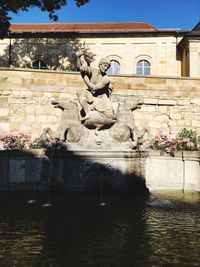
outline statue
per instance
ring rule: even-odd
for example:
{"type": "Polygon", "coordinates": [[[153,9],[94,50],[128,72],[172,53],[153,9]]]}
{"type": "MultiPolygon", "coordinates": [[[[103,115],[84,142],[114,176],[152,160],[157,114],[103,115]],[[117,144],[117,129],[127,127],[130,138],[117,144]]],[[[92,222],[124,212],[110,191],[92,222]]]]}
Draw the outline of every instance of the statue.
{"type": "Polygon", "coordinates": [[[124,142],[130,142],[129,147],[130,145],[130,148],[134,149],[137,147],[138,141],[138,130],[135,124],[135,122],[134,117],[132,112],[133,110],[141,108],[143,102],[142,100],[138,100],[138,101],[130,105],[131,104],[123,103],[119,103],[118,105],[118,109],[116,115],[116,122],[112,128],[111,129],[111,134],[113,138],[121,143],[124,142]]]}
{"type": "Polygon", "coordinates": [[[58,141],[62,143],[78,143],[69,146],[79,149],[83,148],[87,149],[92,147],[92,144],[96,144],[102,148],[106,149],[108,144],[116,143],[116,145],[120,143],[120,147],[127,147],[127,145],[132,149],[138,148],[139,143],[143,143],[142,139],[135,124],[133,113],[135,109],[141,108],[143,101],[139,100],[129,103],[128,102],[116,103],[117,107],[116,109],[111,101],[111,95],[113,88],[110,80],[106,72],[110,66],[110,62],[108,59],[104,58],[100,60],[98,69],[92,68],[90,65],[93,60],[94,54],[82,48],[77,54],[77,63],[83,80],[87,87],[86,89],[81,89],[77,90],[77,96],[80,106],[77,105],[76,101],[64,100],[52,101],[51,104],[56,108],[60,108],[62,111],[61,119],[58,127],[55,133],[48,127],[44,129],[41,138],[43,141],[47,138],[54,142],[58,141]],[[101,135],[99,131],[104,129],[108,129],[108,131],[104,131],[101,135]],[[90,130],[94,128],[94,132],[90,130]]]}
{"type": "Polygon", "coordinates": [[[82,115],[81,120],[86,127],[91,129],[95,129],[96,135],[98,130],[109,128],[115,123],[116,119],[116,115],[113,108],[110,98],[113,89],[109,78],[106,73],[106,72],[110,66],[110,61],[105,58],[101,59],[99,63],[99,69],[92,68],[90,65],[92,58],[92,53],[88,54],[85,50],[81,50],[81,51],[77,53],[78,59],[78,64],[80,71],[82,77],[87,87],[86,91],[82,89],[77,90],[77,94],[79,102],[82,108],[82,115]]]}
{"type": "Polygon", "coordinates": [[[83,127],[80,122],[78,106],[77,105],[74,101],[69,100],[67,101],[52,101],[52,105],[56,108],[60,108],[62,111],[61,119],[57,129],[55,133],[52,131],[50,127],[44,128],[41,137],[42,142],[43,140],[44,142],[47,138],[47,134],[51,141],[58,141],[65,142],[67,141],[71,143],[78,142],[80,139],[82,131],[82,127],[83,127]]]}

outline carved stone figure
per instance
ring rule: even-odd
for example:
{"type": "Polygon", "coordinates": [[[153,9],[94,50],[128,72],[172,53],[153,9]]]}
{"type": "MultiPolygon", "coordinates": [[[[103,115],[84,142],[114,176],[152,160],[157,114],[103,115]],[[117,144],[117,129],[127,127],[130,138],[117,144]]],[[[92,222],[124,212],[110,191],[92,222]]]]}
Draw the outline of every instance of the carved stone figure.
{"type": "Polygon", "coordinates": [[[78,66],[82,77],[88,89],[81,89],[77,90],[77,94],[79,105],[77,105],[75,101],[65,100],[67,101],[52,101],[53,106],[62,110],[61,119],[58,127],[55,133],[49,127],[44,129],[41,138],[43,140],[47,139],[47,135],[52,141],[75,143],[77,144],[68,144],[71,149],[93,149],[95,145],[102,149],[106,149],[110,144],[114,144],[121,149],[129,147],[132,149],[136,149],[143,143],[135,123],[133,112],[136,109],[141,108],[143,101],[139,100],[131,104],[126,102],[118,103],[112,103],[110,98],[113,88],[110,80],[106,72],[110,66],[110,61],[105,58],[101,59],[99,63],[99,69],[92,68],[90,65],[93,60],[94,54],[83,49],[77,53],[78,66]],[[103,131],[98,134],[98,131],[103,129],[108,129],[107,131],[103,131]],[[90,129],[95,129],[95,131],[91,131],[90,129]],[[117,107],[113,108],[115,104],[117,107]]]}
{"type": "Polygon", "coordinates": [[[113,89],[109,78],[106,73],[106,72],[110,66],[110,61],[105,58],[100,60],[99,65],[99,69],[91,68],[90,66],[91,58],[86,56],[84,51],[81,50],[77,55],[78,56],[79,68],[83,79],[87,87],[86,91],[83,89],[77,90],[77,94],[79,102],[82,108],[82,117],[81,119],[84,125],[88,128],[93,128],[97,131],[103,129],[111,127],[115,122],[116,118],[110,98],[111,93],[113,89]],[[90,60],[87,59],[90,58],[90,60]]]}
{"type": "Polygon", "coordinates": [[[119,103],[118,105],[118,109],[116,115],[117,117],[116,122],[112,128],[111,129],[111,134],[113,138],[122,143],[123,142],[130,142],[130,147],[133,149],[137,147],[138,141],[138,131],[137,129],[132,111],[136,109],[141,108],[143,101],[142,100],[138,100],[137,102],[130,105],[131,104],[123,103],[119,103]]]}
{"type": "Polygon", "coordinates": [[[41,138],[41,139],[45,141],[47,134],[51,140],[56,141],[56,140],[64,142],[66,141],[71,142],[78,142],[80,139],[82,131],[82,126],[80,121],[79,112],[77,104],[73,101],[68,100],[70,101],[62,101],[56,102],[58,101],[52,101],[52,105],[56,108],[60,108],[62,111],[61,119],[58,127],[55,133],[49,127],[44,129],[41,138]]]}
{"type": "Polygon", "coordinates": [[[149,128],[144,128],[139,132],[138,137],[138,148],[140,151],[151,150],[152,148],[152,143],[153,137],[149,128]]]}

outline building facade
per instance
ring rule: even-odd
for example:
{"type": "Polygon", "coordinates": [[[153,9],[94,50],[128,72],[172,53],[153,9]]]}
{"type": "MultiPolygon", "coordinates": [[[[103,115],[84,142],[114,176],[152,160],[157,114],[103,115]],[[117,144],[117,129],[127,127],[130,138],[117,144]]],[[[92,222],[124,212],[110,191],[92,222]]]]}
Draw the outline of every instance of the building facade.
{"type": "Polygon", "coordinates": [[[146,23],[133,22],[131,23],[94,23],[72,24],[15,24],[11,25],[8,38],[0,41],[0,67],[25,68],[73,71],[77,71],[76,60],[76,52],[83,47],[95,54],[95,60],[92,65],[97,68],[100,58],[105,57],[111,60],[111,67],[107,72],[112,75],[142,75],[184,77],[200,78],[200,22],[192,31],[171,29],[159,29],[146,23]]]}

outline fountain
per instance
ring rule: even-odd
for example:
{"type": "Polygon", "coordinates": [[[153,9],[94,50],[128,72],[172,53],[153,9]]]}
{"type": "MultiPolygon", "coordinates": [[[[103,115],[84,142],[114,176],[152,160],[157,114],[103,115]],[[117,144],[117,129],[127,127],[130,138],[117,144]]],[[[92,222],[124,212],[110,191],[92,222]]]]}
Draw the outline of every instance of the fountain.
{"type": "Polygon", "coordinates": [[[77,99],[71,100],[62,100],[52,101],[53,106],[62,110],[61,118],[57,129],[54,133],[50,127],[44,128],[41,138],[45,142],[46,138],[50,138],[56,145],[56,149],[52,148],[52,154],[50,155],[51,179],[64,183],[64,190],[70,194],[89,195],[96,195],[99,189],[99,170],[103,170],[108,176],[103,178],[104,187],[108,194],[124,194],[147,193],[143,172],[143,167],[145,152],[138,151],[142,143],[142,137],[138,131],[134,119],[134,110],[142,108],[143,100],[128,97],[120,101],[112,101],[111,97],[114,89],[110,80],[106,72],[110,66],[110,61],[105,58],[100,60],[99,65],[99,69],[92,68],[90,65],[93,59],[93,54],[89,53],[85,50],[80,50],[77,54],[79,68],[81,76],[87,88],[77,90],[77,99]]]}
{"type": "Polygon", "coordinates": [[[28,207],[21,202],[22,195],[0,194],[1,219],[0,228],[1,235],[0,256],[2,265],[7,266],[19,265],[23,266],[48,265],[75,266],[172,266],[200,266],[199,256],[200,246],[199,240],[200,230],[196,226],[200,220],[200,193],[186,193],[182,190],[178,192],[159,192],[147,197],[132,198],[134,196],[148,194],[145,182],[145,177],[149,189],[154,188],[159,189],[168,188],[192,189],[191,177],[195,180],[199,179],[199,154],[193,152],[192,156],[184,152],[173,158],[162,156],[156,150],[147,158],[148,139],[144,144],[143,137],[149,129],[144,129],[139,133],[134,122],[134,110],[142,107],[142,100],[129,97],[122,99],[113,98],[111,83],[105,72],[109,66],[109,62],[105,60],[100,61],[100,69],[92,71],[86,54],[78,53],[81,75],[87,86],[87,90],[81,89],[77,91],[77,99],[61,101],[52,101],[52,106],[62,110],[60,122],[56,131],[52,131],[50,127],[44,129],[41,138],[45,144],[47,138],[51,139],[52,145],[47,144],[47,150],[42,150],[39,155],[30,151],[7,151],[1,163],[5,171],[1,172],[2,180],[7,182],[6,190],[12,188],[10,182],[16,182],[31,189],[32,195],[27,201],[28,207]],[[51,188],[56,189],[64,190],[65,195],[92,196],[97,197],[98,204],[86,198],[62,198],[60,192],[57,198],[50,194],[51,188]],[[42,191],[42,202],[38,192],[36,198],[35,191],[46,188],[45,196],[42,191]],[[132,197],[109,198],[115,195],[132,197]],[[20,158],[16,157],[17,152],[20,158]]]}

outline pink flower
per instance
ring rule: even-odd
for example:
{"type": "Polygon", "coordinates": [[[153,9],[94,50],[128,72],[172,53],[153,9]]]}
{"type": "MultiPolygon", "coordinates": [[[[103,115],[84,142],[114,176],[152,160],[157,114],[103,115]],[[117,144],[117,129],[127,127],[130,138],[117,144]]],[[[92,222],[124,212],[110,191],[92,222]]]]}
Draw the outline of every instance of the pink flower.
{"type": "Polygon", "coordinates": [[[171,147],[167,147],[165,151],[167,152],[165,153],[171,153],[172,150],[171,147]]]}
{"type": "Polygon", "coordinates": [[[187,141],[187,146],[190,148],[194,148],[194,144],[190,141],[188,143],[187,141]]]}
{"type": "Polygon", "coordinates": [[[156,139],[154,140],[158,142],[162,140],[160,136],[158,135],[157,136],[156,135],[154,139],[156,139]]]}

